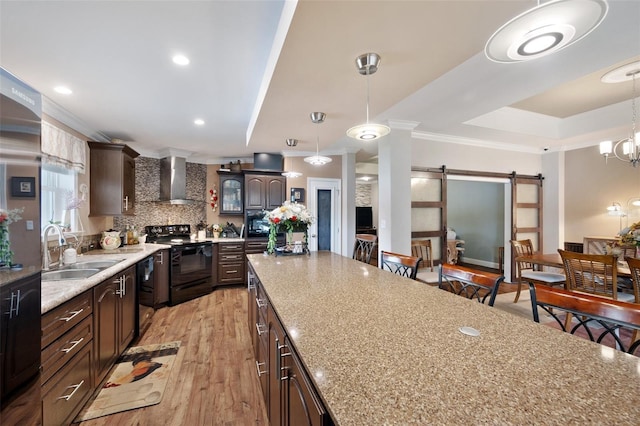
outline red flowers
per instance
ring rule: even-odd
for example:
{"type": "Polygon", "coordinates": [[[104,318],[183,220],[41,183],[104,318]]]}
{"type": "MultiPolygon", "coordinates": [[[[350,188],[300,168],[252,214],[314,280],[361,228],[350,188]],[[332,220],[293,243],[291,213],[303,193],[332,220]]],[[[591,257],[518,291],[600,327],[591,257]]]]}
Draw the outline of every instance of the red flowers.
{"type": "Polygon", "coordinates": [[[297,221],[297,216],[293,215],[295,216],[292,216],[290,220],[293,222],[297,221]]]}
{"type": "Polygon", "coordinates": [[[276,225],[277,224],[280,222],[280,218],[277,217],[273,219],[273,221],[276,225]]]}

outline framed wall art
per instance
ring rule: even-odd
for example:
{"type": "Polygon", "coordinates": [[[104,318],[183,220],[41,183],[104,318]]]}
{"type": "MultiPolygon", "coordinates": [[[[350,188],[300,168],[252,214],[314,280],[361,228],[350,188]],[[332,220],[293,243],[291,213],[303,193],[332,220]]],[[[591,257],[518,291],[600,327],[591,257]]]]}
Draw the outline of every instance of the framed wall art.
{"type": "Polygon", "coordinates": [[[11,196],[16,197],[35,198],[36,191],[35,190],[35,177],[11,177],[11,196]]]}
{"type": "Polygon", "coordinates": [[[290,200],[293,202],[304,202],[305,200],[305,189],[303,188],[293,188],[292,186],[291,191],[290,200]]]}

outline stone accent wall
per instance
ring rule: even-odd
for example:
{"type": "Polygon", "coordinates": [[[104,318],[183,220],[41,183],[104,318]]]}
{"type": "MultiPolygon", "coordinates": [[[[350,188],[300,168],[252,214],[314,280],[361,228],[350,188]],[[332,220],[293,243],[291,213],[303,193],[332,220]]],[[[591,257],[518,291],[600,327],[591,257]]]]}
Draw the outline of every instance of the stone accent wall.
{"type": "Polygon", "coordinates": [[[186,162],[186,195],[188,199],[196,200],[195,204],[183,205],[175,205],[160,203],[160,159],[137,157],[136,162],[136,187],[135,216],[114,216],[114,228],[118,230],[123,231],[127,225],[132,226],[141,231],[147,225],[190,224],[194,233],[196,224],[202,221],[206,221],[206,208],[207,204],[206,183],[207,166],[203,164],[192,163],[186,162]]]}
{"type": "Polygon", "coordinates": [[[367,207],[372,206],[371,195],[371,184],[367,183],[368,184],[356,183],[356,198],[355,203],[356,207],[367,207]]]}

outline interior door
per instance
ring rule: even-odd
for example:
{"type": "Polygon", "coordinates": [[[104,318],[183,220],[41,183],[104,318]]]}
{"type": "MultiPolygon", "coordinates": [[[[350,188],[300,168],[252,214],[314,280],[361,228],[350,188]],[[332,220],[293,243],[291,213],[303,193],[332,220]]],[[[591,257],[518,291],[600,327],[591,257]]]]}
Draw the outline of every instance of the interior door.
{"type": "Polygon", "coordinates": [[[413,170],[411,180],[411,239],[430,239],[432,245],[434,265],[443,263],[446,255],[446,181],[444,172],[413,170]]]}
{"type": "MultiPolygon", "coordinates": [[[[534,177],[517,177],[514,172],[511,177],[512,199],[512,226],[511,239],[516,240],[531,239],[535,251],[542,251],[543,247],[542,232],[543,228],[542,203],[543,198],[542,193],[543,188],[542,185],[543,180],[541,175],[534,177]]],[[[511,253],[511,280],[516,279],[515,274],[515,257],[511,253]]]]}
{"type": "Polygon", "coordinates": [[[325,240],[320,245],[323,250],[329,250],[337,254],[341,254],[341,199],[340,197],[341,179],[316,178],[307,178],[308,198],[308,208],[314,219],[310,225],[308,231],[308,240],[309,250],[314,251],[319,250],[319,226],[323,227],[323,241],[326,237],[326,229],[329,229],[329,249],[325,240]]]}

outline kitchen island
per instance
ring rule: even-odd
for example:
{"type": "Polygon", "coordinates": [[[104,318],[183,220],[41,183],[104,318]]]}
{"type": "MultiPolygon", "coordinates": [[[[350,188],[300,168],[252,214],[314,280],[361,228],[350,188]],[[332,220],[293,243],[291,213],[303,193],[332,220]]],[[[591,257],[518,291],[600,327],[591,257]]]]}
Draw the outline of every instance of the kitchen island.
{"type": "Polygon", "coordinates": [[[260,254],[247,255],[253,270],[319,397],[335,424],[346,425],[379,424],[637,424],[640,414],[640,359],[615,350],[446,292],[345,257],[320,251],[307,256],[268,256],[260,254]],[[472,327],[481,333],[476,337],[460,333],[460,327],[472,327]]]}

